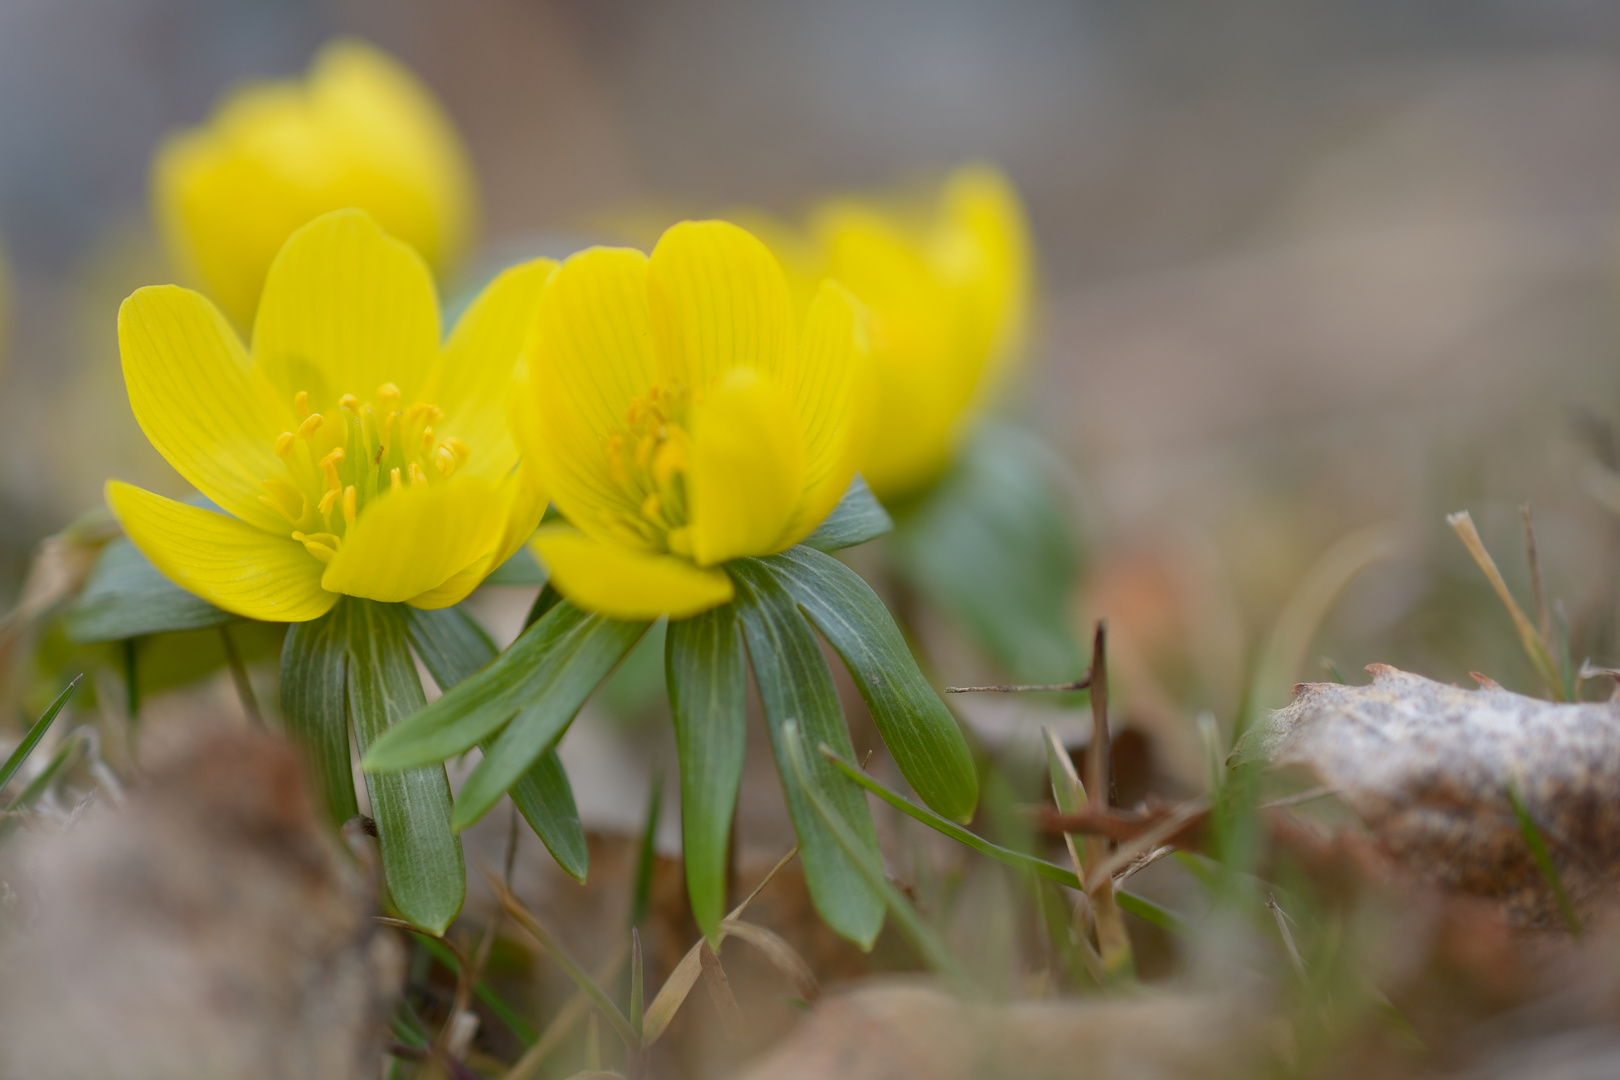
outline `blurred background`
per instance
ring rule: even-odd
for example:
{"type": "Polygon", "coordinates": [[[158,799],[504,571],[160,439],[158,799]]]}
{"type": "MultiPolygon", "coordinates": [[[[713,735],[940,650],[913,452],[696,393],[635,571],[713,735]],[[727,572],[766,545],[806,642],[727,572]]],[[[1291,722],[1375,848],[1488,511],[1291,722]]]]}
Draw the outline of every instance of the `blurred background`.
{"type": "Polygon", "coordinates": [[[998,161],[1026,194],[1042,258],[1045,293],[1036,355],[1006,409],[1043,432],[1071,469],[1091,554],[1075,617],[1112,616],[1129,703],[1139,711],[1232,713],[1258,643],[1310,564],[1353,530],[1391,523],[1402,553],[1351,584],[1299,675],[1321,678],[1320,650],[1346,672],[1384,660],[1452,681],[1480,668],[1523,690],[1535,687],[1505,617],[1442,517],[1469,507],[1512,584],[1528,597],[1517,505],[1534,501],[1550,593],[1564,600],[1577,656],[1616,660],[1616,519],[1588,492],[1619,398],[1615,221],[1620,199],[1620,8],[1584,0],[1190,4],[872,0],[765,4],[732,0],[287,3],[256,0],[10,0],[0,2],[0,225],[13,293],[0,394],[0,592],[15,596],[34,545],[96,505],[109,474],[173,490],[177,483],[134,428],[119,375],[113,320],[119,300],[137,286],[171,279],[148,222],[147,162],[164,132],[202,120],[221,91],[247,77],[295,75],[331,35],[358,34],[399,56],[438,93],[472,149],[484,203],[482,265],[568,237],[601,236],[626,213],[694,214],[744,202],[787,212],[829,189],[883,185],[976,156],[998,161]]]}

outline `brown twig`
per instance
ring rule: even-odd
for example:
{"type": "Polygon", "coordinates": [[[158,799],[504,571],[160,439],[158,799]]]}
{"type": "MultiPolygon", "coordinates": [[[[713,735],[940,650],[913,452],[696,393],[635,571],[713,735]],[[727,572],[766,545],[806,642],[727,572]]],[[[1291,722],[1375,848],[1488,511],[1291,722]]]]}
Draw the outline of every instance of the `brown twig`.
{"type": "Polygon", "coordinates": [[[1114,800],[1108,709],[1107,646],[1107,620],[1098,620],[1095,631],[1092,664],[1088,673],[1091,692],[1090,701],[1093,720],[1093,736],[1087,759],[1086,784],[1089,800],[1094,807],[1108,807],[1114,800]]]}
{"type": "Polygon", "coordinates": [[[944,692],[948,694],[977,693],[1069,692],[1085,689],[1091,686],[1092,673],[1090,669],[1072,682],[1047,684],[1006,684],[975,686],[963,686],[945,687],[944,692]]]}

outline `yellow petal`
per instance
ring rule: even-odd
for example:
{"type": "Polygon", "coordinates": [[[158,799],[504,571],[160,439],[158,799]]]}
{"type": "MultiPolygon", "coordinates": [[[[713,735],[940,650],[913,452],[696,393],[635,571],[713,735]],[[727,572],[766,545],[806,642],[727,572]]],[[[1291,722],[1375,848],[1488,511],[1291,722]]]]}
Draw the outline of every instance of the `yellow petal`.
{"type": "Polygon", "coordinates": [[[531,467],[525,463],[518,466],[500,487],[499,492],[504,501],[502,531],[495,545],[487,555],[457,573],[440,585],[408,600],[414,606],[427,609],[447,607],[460,602],[520,548],[536,530],[544,514],[548,500],[531,467]]]}
{"type": "Polygon", "coordinates": [[[735,557],[770,554],[781,549],[800,498],[804,477],[804,449],[792,402],[783,389],[750,368],[733,370],[694,411],[692,463],[686,477],[693,559],[701,566],[711,566],[735,557]]]}
{"type": "Polygon", "coordinates": [[[944,275],[962,290],[975,317],[974,333],[979,347],[986,356],[986,377],[993,377],[1003,366],[1018,359],[1027,329],[1033,260],[1028,225],[1019,195],[1005,175],[989,164],[971,164],[955,170],[947,180],[941,199],[943,227],[935,245],[944,275]]]}
{"type": "Polygon", "coordinates": [[[386,602],[406,602],[442,585],[454,575],[488,554],[501,538],[503,500],[488,482],[476,477],[456,477],[446,483],[402,488],[367,505],[348,531],[336,556],[327,564],[321,585],[331,591],[386,602]]]}
{"type": "Polygon", "coordinates": [[[621,620],[650,620],[666,614],[679,620],[731,601],[735,586],[723,570],[716,568],[702,569],[674,556],[647,553],[599,542],[571,527],[555,525],[541,528],[530,542],[531,551],[549,568],[551,584],[578,608],[621,620]]]}
{"type": "Polygon", "coordinates": [[[317,407],[332,408],[344,392],[369,397],[384,382],[394,382],[411,401],[423,391],[439,351],[439,313],[433,283],[425,263],[409,246],[384,234],[365,212],[342,210],[324,215],[294,232],[271,265],[256,317],[252,350],[254,361],[286,401],[306,390],[317,407]]]}
{"type": "Polygon", "coordinates": [[[514,368],[536,323],[540,291],[557,264],[550,259],[538,259],[503,271],[478,296],[459,319],[447,343],[432,383],[423,397],[443,408],[447,418],[435,429],[441,437],[458,436],[476,451],[460,471],[498,481],[508,475],[518,454],[505,417],[506,400],[511,392],[514,368]]]}
{"type": "Polygon", "coordinates": [[[778,377],[793,356],[794,320],[791,296],[780,265],[763,243],[742,228],[723,221],[678,223],[663,234],[649,259],[648,286],[653,325],[665,371],[692,390],[706,391],[730,370],[744,365],[778,377]]]}
{"type": "Polygon", "coordinates": [[[262,479],[283,474],[284,467],[274,454],[274,439],[290,421],[291,409],[284,418],[254,382],[245,351],[223,316],[201,295],[172,285],[139,289],[120,306],[118,329],[123,371],[134,415],[149,440],[179,473],[222,508],[254,526],[279,531],[285,523],[280,514],[259,500],[262,479]]]}
{"type": "Polygon", "coordinates": [[[468,242],[476,213],[470,166],[453,128],[429,91],[396,61],[360,41],[337,41],[321,49],[306,79],[251,83],[228,93],[207,123],[168,138],[154,157],[151,181],[154,214],[173,260],[245,331],[250,328],[269,266],[289,234],[322,213],[353,206],[369,212],[387,231],[413,245],[441,274],[454,266],[468,242]]]}
{"type": "Polygon", "coordinates": [[[869,360],[864,339],[864,312],[852,296],[838,284],[827,280],[822,284],[808,310],[793,381],[793,404],[804,434],[805,466],[801,495],[781,546],[790,546],[809,534],[832,511],[848,486],[870,442],[872,394],[869,360]]]}
{"type": "Polygon", "coordinates": [[[274,535],[228,516],[170,500],[113,480],[106,485],[106,500],[131,541],[172,582],[223,609],[248,618],[278,622],[299,622],[317,618],[332,607],[339,597],[321,587],[322,565],[300,545],[284,535],[274,535]]]}
{"type": "Polygon", "coordinates": [[[602,437],[622,427],[633,399],[644,396],[657,380],[647,301],[647,257],[633,250],[597,247],[571,256],[550,278],[541,294],[536,332],[527,355],[526,381],[514,385],[514,393],[521,396],[513,426],[532,437],[523,450],[540,472],[541,480],[563,513],[587,532],[606,538],[604,520],[638,510],[611,476],[602,447],[602,437]]]}

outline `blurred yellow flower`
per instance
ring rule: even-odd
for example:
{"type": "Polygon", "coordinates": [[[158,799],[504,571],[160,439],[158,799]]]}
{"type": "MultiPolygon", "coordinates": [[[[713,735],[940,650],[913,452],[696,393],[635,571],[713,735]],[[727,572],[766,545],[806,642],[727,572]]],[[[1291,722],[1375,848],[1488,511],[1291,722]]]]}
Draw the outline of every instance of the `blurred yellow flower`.
{"type": "Polygon", "coordinates": [[[684,221],[665,232],[649,257],[632,249],[597,247],[569,257],[546,285],[513,420],[526,460],[534,462],[568,525],[544,526],[531,542],[560,592],[582,608],[622,619],[689,616],[731,600],[734,586],[719,564],[736,557],[769,555],[796,544],[827,516],[851,481],[862,448],[867,394],[858,304],[838,284],[821,284],[800,321],[781,267],[759,240],[734,224],[684,221]]]}
{"type": "Polygon", "coordinates": [[[338,40],[318,53],[305,79],[252,83],[227,95],[206,124],[171,135],[155,154],[151,178],[154,211],[166,244],[178,267],[222,308],[239,329],[248,329],[270,264],[291,232],[324,212],[347,207],[365,209],[388,231],[412,245],[442,275],[452,270],[470,240],[476,209],[470,165],[453,127],[429,91],[403,66],[367,44],[338,40]]]}
{"type": "Polygon", "coordinates": [[[803,235],[765,226],[767,235],[804,296],[812,283],[831,276],[851,291],[868,309],[877,398],[873,440],[860,469],[875,493],[887,501],[916,492],[937,477],[953,457],[978,408],[1024,345],[1031,289],[1031,246],[1021,200],[1006,176],[989,165],[978,164],[960,167],[947,177],[932,208],[844,198],[830,201],[814,210],[803,235]]]}
{"type": "Polygon", "coordinates": [[[293,233],[269,269],[249,352],[215,306],[200,294],[174,286],[143,287],[125,301],[119,313],[120,351],[131,405],[142,430],[172,466],[225,513],[177,502],[114,480],[107,485],[107,500],[133,543],[172,581],[222,608],[257,620],[293,622],[318,618],[345,595],[436,609],[459,601],[533,533],[547,502],[533,470],[522,466],[504,414],[512,376],[553,262],[540,259],[505,271],[470,305],[443,346],[434,284],[423,259],[356,209],[326,214],[293,233]]]}

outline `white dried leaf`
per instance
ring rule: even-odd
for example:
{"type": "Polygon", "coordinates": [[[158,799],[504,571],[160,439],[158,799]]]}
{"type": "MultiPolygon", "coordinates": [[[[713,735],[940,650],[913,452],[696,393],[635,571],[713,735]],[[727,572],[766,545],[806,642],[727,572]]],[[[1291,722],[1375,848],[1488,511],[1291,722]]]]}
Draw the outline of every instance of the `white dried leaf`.
{"type": "Polygon", "coordinates": [[[1312,683],[1296,687],[1296,698],[1240,748],[1241,756],[1261,756],[1275,766],[1302,765],[1330,785],[1403,867],[1442,885],[1501,902],[1512,924],[1550,928],[1561,923],[1557,903],[1537,865],[1507,792],[1518,791],[1577,911],[1584,921],[1613,906],[1620,870],[1620,703],[1557,704],[1510,692],[1484,679],[1482,689],[1466,690],[1382,665],[1371,665],[1374,682],[1370,686],[1312,683]]]}

